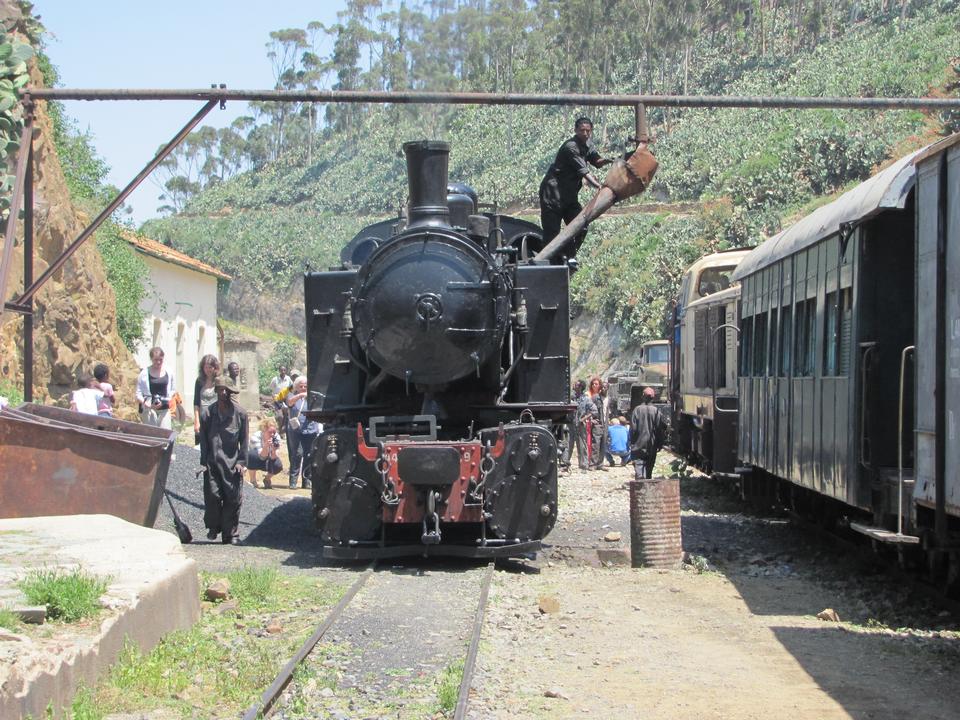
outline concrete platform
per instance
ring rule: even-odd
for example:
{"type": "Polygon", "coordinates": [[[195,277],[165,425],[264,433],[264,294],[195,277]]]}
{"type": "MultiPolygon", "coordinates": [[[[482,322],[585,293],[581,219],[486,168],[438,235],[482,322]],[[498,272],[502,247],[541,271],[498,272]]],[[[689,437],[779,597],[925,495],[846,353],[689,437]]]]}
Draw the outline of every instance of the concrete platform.
{"type": "Polygon", "coordinates": [[[110,515],[77,515],[0,520],[0,606],[26,605],[15,583],[33,568],[81,568],[89,573],[110,578],[108,590],[101,600],[105,608],[97,618],[70,624],[49,622],[44,625],[23,625],[17,636],[0,630],[0,719],[42,718],[49,704],[57,710],[68,707],[79,684],[92,687],[113,662],[128,637],[146,652],[171,630],[190,628],[200,614],[198,576],[194,560],[187,558],[175,535],[135,525],[110,515]]]}

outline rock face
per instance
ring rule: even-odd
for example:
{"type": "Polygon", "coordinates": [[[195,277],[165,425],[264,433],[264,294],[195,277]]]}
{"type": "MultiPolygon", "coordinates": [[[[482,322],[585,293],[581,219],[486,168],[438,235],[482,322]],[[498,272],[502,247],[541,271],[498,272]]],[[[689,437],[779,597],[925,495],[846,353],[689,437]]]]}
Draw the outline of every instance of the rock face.
{"type": "MultiPolygon", "coordinates": [[[[111,368],[111,380],[117,391],[118,416],[129,418],[135,417],[134,390],[138,368],[117,333],[114,290],[107,281],[104,266],[93,240],[88,240],[35,295],[33,392],[36,403],[62,400],[66,393],[75,389],[78,373],[91,372],[95,363],[104,362],[111,368]]],[[[43,101],[36,105],[34,141],[34,278],[38,277],[81,232],[90,220],[73,207],[53,142],[52,125],[43,101]]],[[[23,318],[6,311],[0,321],[0,378],[23,388],[23,318]]],[[[23,292],[23,223],[18,221],[17,244],[14,248],[6,301],[23,292]]],[[[34,63],[31,67],[31,84],[39,86],[44,82],[34,63]]],[[[0,0],[4,10],[14,3],[0,0]]]]}

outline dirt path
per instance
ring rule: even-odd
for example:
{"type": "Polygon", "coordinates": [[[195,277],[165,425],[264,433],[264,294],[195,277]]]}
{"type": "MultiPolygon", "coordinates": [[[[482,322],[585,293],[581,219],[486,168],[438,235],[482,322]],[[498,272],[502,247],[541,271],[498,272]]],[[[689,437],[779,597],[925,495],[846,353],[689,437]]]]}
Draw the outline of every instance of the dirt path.
{"type": "MultiPolygon", "coordinates": [[[[471,718],[745,718],[954,718],[960,705],[960,689],[951,682],[960,666],[960,642],[955,620],[922,602],[905,598],[880,577],[859,576],[856,569],[781,520],[743,516],[736,505],[713,488],[690,482],[684,501],[685,547],[721,569],[699,573],[693,569],[657,570],[544,563],[539,574],[497,576],[486,624],[471,718]],[[857,623],[820,621],[814,616],[829,606],[857,623]],[[541,613],[539,606],[542,597],[556,598],[560,612],[541,613]],[[898,631],[885,627],[882,619],[911,621],[911,629],[898,631]]],[[[561,480],[571,508],[555,535],[570,546],[604,545],[605,529],[628,526],[626,491],[621,488],[630,471],[617,468],[605,473],[572,473],[561,480]]],[[[557,548],[556,557],[572,555],[557,548]]]]}

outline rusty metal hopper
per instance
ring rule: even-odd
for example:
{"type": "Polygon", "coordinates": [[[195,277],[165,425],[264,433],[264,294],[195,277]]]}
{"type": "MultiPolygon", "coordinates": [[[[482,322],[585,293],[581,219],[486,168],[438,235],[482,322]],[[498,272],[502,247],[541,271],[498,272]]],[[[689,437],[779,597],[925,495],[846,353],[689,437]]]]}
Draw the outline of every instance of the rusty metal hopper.
{"type": "Polygon", "coordinates": [[[0,517],[9,518],[84,514],[110,514],[147,527],[153,526],[163,494],[176,436],[173,431],[136,423],[79,413],[55,407],[27,403],[19,407],[0,410],[0,517]]]}

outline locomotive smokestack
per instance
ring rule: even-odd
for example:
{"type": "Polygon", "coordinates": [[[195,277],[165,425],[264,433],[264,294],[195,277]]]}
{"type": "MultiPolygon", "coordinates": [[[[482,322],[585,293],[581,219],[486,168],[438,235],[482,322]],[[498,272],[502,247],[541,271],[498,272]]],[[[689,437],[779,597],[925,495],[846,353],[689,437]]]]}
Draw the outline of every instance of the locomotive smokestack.
{"type": "Polygon", "coordinates": [[[450,146],[447,142],[423,140],[404,143],[403,148],[406,156],[409,192],[408,227],[423,226],[436,226],[449,227],[449,211],[447,202],[448,159],[450,146]]]}

